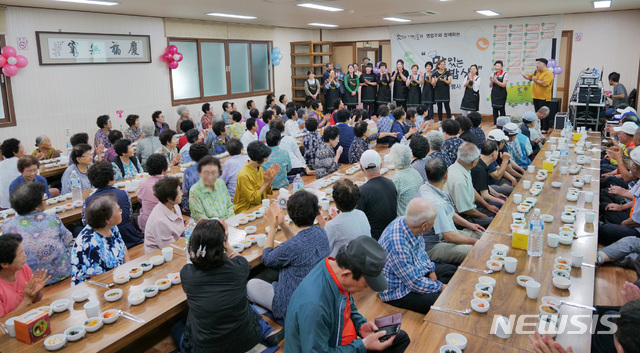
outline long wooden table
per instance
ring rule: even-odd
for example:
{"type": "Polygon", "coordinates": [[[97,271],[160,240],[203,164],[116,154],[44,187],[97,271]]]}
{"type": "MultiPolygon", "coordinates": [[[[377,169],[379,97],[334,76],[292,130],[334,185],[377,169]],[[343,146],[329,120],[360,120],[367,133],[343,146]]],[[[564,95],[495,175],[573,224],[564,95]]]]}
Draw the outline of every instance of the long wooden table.
{"type": "MultiPolygon", "coordinates": [[[[528,335],[514,333],[506,340],[490,334],[494,315],[515,316],[516,321],[520,315],[538,315],[542,296],[553,296],[569,302],[592,306],[594,298],[595,267],[585,266],[571,269],[571,287],[567,290],[557,289],[552,282],[552,272],[555,258],[561,256],[571,259],[571,252],[578,252],[584,255],[583,263],[594,264],[597,250],[599,183],[599,153],[585,152],[593,157],[590,165],[583,165],[579,175],[592,174],[592,182],[581,189],[595,193],[593,203],[585,203],[582,191],[578,202],[570,202],[566,200],[567,189],[572,187],[573,174],[560,175],[559,164],[544,182],[543,190],[537,197],[536,208],[540,208],[542,214],[554,215],[553,223],[545,223],[543,253],[541,257],[530,257],[525,250],[511,248],[511,212],[517,212],[512,195],[519,192],[525,198],[533,195],[523,189],[521,180],[483,236],[474,246],[460,266],[484,270],[495,244],[504,244],[509,246],[508,256],[514,257],[518,260],[516,273],[512,274],[502,271],[489,275],[497,281],[493,294],[490,310],[483,314],[473,312],[467,317],[431,310],[424,319],[427,324],[425,334],[433,338],[435,332],[445,335],[450,332],[462,333],[471,341],[478,342],[479,347],[491,347],[496,344],[504,348],[484,349],[492,352],[530,351],[528,335]],[[575,223],[577,237],[571,246],[559,244],[557,248],[547,246],[547,234],[558,233],[563,223],[560,218],[566,204],[579,208],[575,223]],[[528,275],[542,284],[538,300],[529,299],[526,295],[526,290],[518,285],[516,279],[517,275],[528,275]],[[585,224],[584,213],[587,209],[596,213],[595,224],[585,224]],[[562,182],[562,188],[551,187],[553,180],[562,182]]],[[[436,302],[436,306],[459,310],[469,309],[476,283],[482,274],[459,269],[436,302]]],[[[564,346],[571,345],[576,352],[590,352],[590,340],[588,335],[560,334],[556,339],[564,346]]],[[[563,305],[560,309],[560,315],[584,315],[580,321],[590,326],[592,311],[563,305]]],[[[535,173],[525,173],[523,180],[537,181],[535,175],[542,165],[545,153],[549,148],[551,142],[547,142],[533,162],[535,173]]],[[[435,339],[424,341],[429,347],[426,352],[436,351],[435,347],[445,344],[435,339]]],[[[587,139],[593,143],[592,148],[600,148],[599,135],[593,134],[587,139]]],[[[575,163],[577,154],[571,149],[571,164],[575,163]]],[[[533,214],[533,209],[525,215],[527,219],[533,214]]],[[[536,326],[528,326],[526,330],[533,330],[536,326]]],[[[576,329],[569,322],[566,327],[576,329]]],[[[526,322],[538,322],[530,318],[526,322]]]]}

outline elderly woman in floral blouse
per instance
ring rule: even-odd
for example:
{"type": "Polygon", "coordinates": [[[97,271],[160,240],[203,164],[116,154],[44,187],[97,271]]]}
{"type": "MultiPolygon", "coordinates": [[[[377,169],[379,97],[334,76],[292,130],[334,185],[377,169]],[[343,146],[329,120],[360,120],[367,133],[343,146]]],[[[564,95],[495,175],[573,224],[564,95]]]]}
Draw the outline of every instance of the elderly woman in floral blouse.
{"type": "Polygon", "coordinates": [[[37,137],[35,143],[36,148],[31,155],[35,157],[39,160],[43,160],[55,158],[59,157],[62,152],[53,148],[50,140],[48,136],[42,135],[37,137]]]}
{"type": "Polygon", "coordinates": [[[360,121],[355,124],[354,129],[354,138],[348,152],[349,154],[349,163],[353,164],[360,162],[360,157],[365,151],[369,149],[370,143],[375,140],[389,136],[397,136],[397,132],[389,133],[371,133],[368,127],[369,127],[368,121],[360,121]]]}
{"type": "Polygon", "coordinates": [[[176,132],[170,129],[163,131],[159,136],[160,142],[163,146],[154,152],[164,155],[167,159],[170,168],[178,164],[181,160],[181,156],[178,152],[177,147],[178,143],[178,139],[176,136],[176,132]]]}
{"type": "Polygon", "coordinates": [[[234,216],[234,205],[232,201],[227,188],[223,180],[219,178],[222,173],[222,168],[218,159],[211,156],[204,156],[198,163],[197,168],[200,179],[196,184],[191,187],[189,194],[189,205],[192,217],[196,220],[203,218],[209,219],[212,218],[225,219],[234,216]]]}
{"type": "Polygon", "coordinates": [[[94,142],[94,148],[98,150],[98,146],[103,146],[105,150],[112,146],[110,142],[109,143],[108,135],[112,127],[112,124],[109,115],[102,115],[97,118],[96,124],[99,128],[95,135],[94,142]]]}
{"type": "Polygon", "coordinates": [[[140,127],[140,120],[138,115],[131,114],[126,117],[126,122],[129,127],[124,133],[124,138],[129,140],[133,142],[137,142],[145,137],[140,127]]]}
{"type": "Polygon", "coordinates": [[[34,269],[48,270],[51,277],[46,285],[57,283],[70,275],[71,264],[70,259],[70,247],[73,242],[72,234],[63,224],[57,215],[43,212],[45,208],[43,197],[45,186],[40,183],[26,183],[18,186],[10,196],[11,207],[19,214],[5,221],[1,227],[3,233],[13,233],[20,234],[23,238],[23,244],[27,258],[27,264],[34,269]]]}
{"type": "Polygon", "coordinates": [[[325,129],[323,135],[323,143],[318,146],[318,150],[316,152],[316,156],[314,164],[314,168],[316,171],[316,178],[319,179],[338,170],[339,167],[338,162],[340,155],[344,152],[342,146],[340,146],[334,151],[339,142],[339,138],[340,130],[334,126],[330,126],[325,129]]]}

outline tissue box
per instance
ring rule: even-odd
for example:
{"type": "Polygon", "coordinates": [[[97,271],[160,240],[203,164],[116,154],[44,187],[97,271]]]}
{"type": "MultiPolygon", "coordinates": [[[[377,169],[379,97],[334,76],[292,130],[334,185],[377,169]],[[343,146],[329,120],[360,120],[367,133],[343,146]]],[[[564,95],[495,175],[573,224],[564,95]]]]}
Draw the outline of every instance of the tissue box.
{"type": "Polygon", "coordinates": [[[14,323],[15,325],[16,339],[27,344],[32,344],[46,337],[51,334],[50,320],[48,312],[45,312],[38,309],[34,309],[15,319],[14,323]]]}
{"type": "Polygon", "coordinates": [[[542,167],[543,170],[546,170],[550,173],[554,172],[553,171],[553,163],[551,162],[545,162],[547,161],[543,162],[542,167]]]}
{"type": "Polygon", "coordinates": [[[574,141],[578,141],[582,138],[582,134],[580,133],[574,133],[573,135],[573,139],[574,141]]]}
{"type": "Polygon", "coordinates": [[[518,228],[513,234],[512,239],[512,248],[527,250],[528,244],[528,239],[529,233],[528,229],[527,229],[523,227],[522,228],[518,228]]]}

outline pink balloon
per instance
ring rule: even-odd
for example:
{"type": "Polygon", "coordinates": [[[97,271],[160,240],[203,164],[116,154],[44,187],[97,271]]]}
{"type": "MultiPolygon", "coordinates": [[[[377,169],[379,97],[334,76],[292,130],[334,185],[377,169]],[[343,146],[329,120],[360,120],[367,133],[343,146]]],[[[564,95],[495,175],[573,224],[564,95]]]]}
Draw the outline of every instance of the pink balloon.
{"type": "Polygon", "coordinates": [[[169,53],[174,54],[178,52],[178,48],[174,45],[170,45],[167,49],[167,53],[168,51],[169,53]]]}
{"type": "Polygon", "coordinates": [[[169,63],[169,67],[172,69],[174,69],[178,68],[179,63],[176,61],[172,61],[169,63]]]}
{"type": "Polygon", "coordinates": [[[175,53],[173,56],[173,60],[177,61],[178,62],[182,61],[183,59],[183,55],[180,53],[175,53]]]}
{"type": "Polygon", "coordinates": [[[0,52],[6,58],[14,56],[17,54],[16,49],[10,46],[6,46],[2,48],[0,52]]]}
{"type": "Polygon", "coordinates": [[[27,66],[28,65],[28,61],[27,58],[21,55],[17,55],[16,57],[17,61],[16,66],[19,68],[23,68],[27,66]]]}
{"type": "Polygon", "coordinates": [[[169,62],[173,61],[173,54],[166,52],[167,53],[163,54],[162,58],[165,62],[169,63],[169,62]]]}
{"type": "Polygon", "coordinates": [[[19,71],[18,67],[14,65],[7,64],[2,68],[2,72],[8,77],[12,77],[15,76],[18,72],[19,71]]]}
{"type": "Polygon", "coordinates": [[[6,59],[5,57],[0,55],[0,68],[4,66],[6,63],[6,59]]]}

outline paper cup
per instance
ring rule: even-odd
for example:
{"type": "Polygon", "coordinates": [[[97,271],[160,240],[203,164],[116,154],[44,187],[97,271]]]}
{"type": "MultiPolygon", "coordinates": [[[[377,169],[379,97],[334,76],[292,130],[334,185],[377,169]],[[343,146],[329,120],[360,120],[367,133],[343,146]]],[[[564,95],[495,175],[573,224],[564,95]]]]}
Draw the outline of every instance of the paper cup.
{"type": "Polygon", "coordinates": [[[526,284],[526,289],[527,297],[531,299],[537,299],[539,295],[541,287],[540,283],[539,283],[535,281],[527,281],[526,284]]]}
{"type": "Polygon", "coordinates": [[[506,257],[504,261],[504,267],[507,273],[515,273],[517,266],[517,259],[513,257],[506,257]]]}
{"type": "Polygon", "coordinates": [[[257,245],[260,247],[264,247],[266,242],[266,234],[258,234],[256,235],[257,245]]]}
{"type": "Polygon", "coordinates": [[[568,169],[570,169],[566,166],[561,166],[560,169],[560,174],[563,175],[569,174],[568,173],[568,169]]]}
{"type": "Polygon", "coordinates": [[[553,233],[549,233],[547,236],[548,244],[549,247],[556,248],[558,245],[559,241],[559,237],[558,235],[553,233]]]}
{"type": "Polygon", "coordinates": [[[552,152],[557,150],[557,144],[551,144],[550,147],[550,149],[552,152]]]}
{"type": "Polygon", "coordinates": [[[592,203],[594,198],[594,193],[592,192],[585,192],[585,202],[588,203],[592,203]]]}
{"type": "Polygon", "coordinates": [[[172,260],[173,256],[173,248],[171,247],[166,247],[162,249],[162,254],[163,256],[165,261],[168,262],[172,260]]]}
{"type": "Polygon", "coordinates": [[[517,194],[513,194],[513,199],[514,203],[518,205],[519,204],[522,202],[523,195],[521,194],[515,193],[517,194]]]}
{"type": "Polygon", "coordinates": [[[572,267],[579,268],[582,266],[583,260],[583,254],[576,252],[572,252],[571,255],[572,267]]]}
{"type": "Polygon", "coordinates": [[[11,337],[16,337],[15,327],[15,323],[14,322],[17,317],[13,317],[9,319],[5,322],[6,327],[10,336],[11,337]]]}
{"type": "Polygon", "coordinates": [[[591,183],[592,177],[592,175],[590,174],[585,174],[583,177],[584,182],[587,183],[591,183]]]}
{"type": "Polygon", "coordinates": [[[533,174],[535,171],[535,166],[531,165],[529,165],[527,169],[528,173],[529,173],[533,174]]]}
{"type": "Polygon", "coordinates": [[[320,200],[320,205],[323,211],[328,211],[330,206],[330,203],[329,199],[324,198],[320,200]]]}
{"type": "Polygon", "coordinates": [[[547,159],[551,157],[552,153],[552,151],[545,151],[545,158],[547,159]]]}
{"type": "Polygon", "coordinates": [[[522,183],[524,189],[527,190],[531,188],[531,181],[529,180],[523,180],[522,183]]]}
{"type": "Polygon", "coordinates": [[[589,223],[593,223],[595,219],[595,212],[594,212],[589,211],[585,213],[585,222],[589,223]]]}
{"type": "Polygon", "coordinates": [[[262,202],[262,206],[266,208],[268,208],[270,205],[270,200],[268,199],[263,199],[262,202]]]}
{"type": "Polygon", "coordinates": [[[83,305],[84,306],[85,312],[88,318],[97,317],[101,316],[100,315],[100,304],[98,301],[92,300],[83,305]]]}

